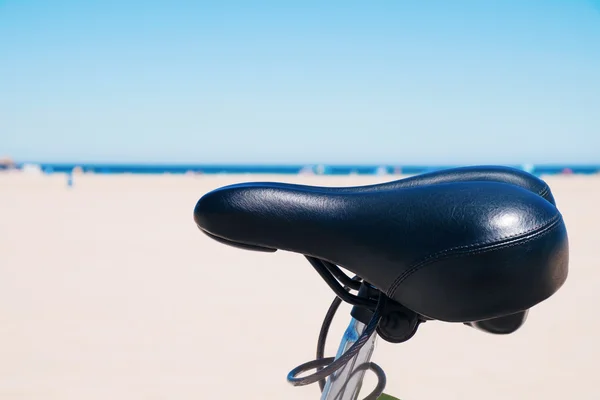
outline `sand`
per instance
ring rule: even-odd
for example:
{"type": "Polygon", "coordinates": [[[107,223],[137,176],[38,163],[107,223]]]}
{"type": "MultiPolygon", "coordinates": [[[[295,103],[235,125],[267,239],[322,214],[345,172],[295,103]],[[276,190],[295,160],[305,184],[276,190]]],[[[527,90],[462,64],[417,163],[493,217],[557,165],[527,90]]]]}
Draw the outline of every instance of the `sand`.
{"type": "MultiPolygon", "coordinates": [[[[193,206],[203,193],[227,183],[257,180],[278,180],[337,186],[362,184],[393,179],[389,177],[209,176],[75,176],[75,187],[67,189],[65,175],[42,176],[0,173],[0,399],[301,399],[319,399],[318,385],[294,389],[284,378],[298,364],[313,359],[319,326],[333,295],[302,256],[283,252],[272,254],[243,251],[214,242],[199,232],[192,219],[193,206]]],[[[596,228],[600,223],[600,176],[545,177],[551,186],[569,229],[571,251],[569,279],[557,294],[531,311],[526,326],[511,336],[493,336],[461,325],[428,321],[408,343],[393,345],[379,340],[374,360],[385,369],[389,381],[386,391],[404,400],[431,399],[598,399],[600,274],[596,253],[598,242],[596,228]]],[[[343,306],[334,323],[327,353],[332,356],[348,320],[349,306],[343,306]]],[[[371,376],[365,381],[365,391],[374,386],[371,376]]]]}

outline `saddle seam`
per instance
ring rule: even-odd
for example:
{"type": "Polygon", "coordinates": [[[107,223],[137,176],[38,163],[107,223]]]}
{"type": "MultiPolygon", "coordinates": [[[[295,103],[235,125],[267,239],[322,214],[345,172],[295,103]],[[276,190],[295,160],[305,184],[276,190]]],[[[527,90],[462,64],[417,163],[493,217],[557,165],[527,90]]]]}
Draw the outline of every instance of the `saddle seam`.
{"type": "Polygon", "coordinates": [[[546,185],[541,189],[543,190],[539,191],[538,195],[542,197],[547,194],[548,194],[549,190],[549,187],[550,186],[546,185]]]}
{"type": "Polygon", "coordinates": [[[529,242],[533,240],[544,236],[560,225],[558,223],[561,219],[559,214],[552,218],[549,223],[542,227],[541,225],[523,234],[513,236],[501,239],[516,239],[515,236],[526,236],[531,235],[531,237],[521,241],[516,240],[512,241],[506,241],[503,243],[485,243],[480,249],[471,249],[478,244],[466,246],[460,246],[442,251],[429,256],[415,263],[397,277],[387,291],[388,296],[391,298],[398,288],[408,277],[424,267],[434,262],[444,258],[448,258],[459,257],[467,255],[477,254],[509,248],[518,245],[529,242]],[[484,247],[489,244],[493,246],[484,247]]]}
{"type": "Polygon", "coordinates": [[[456,250],[468,249],[480,246],[493,245],[502,245],[502,242],[507,241],[520,237],[524,237],[533,234],[537,231],[547,229],[551,227],[562,215],[558,213],[548,221],[539,224],[529,230],[525,232],[506,236],[491,240],[453,247],[433,254],[428,256],[412,265],[414,266],[419,263],[424,262],[428,259],[433,257],[437,257],[446,253],[452,252],[456,250]]]}

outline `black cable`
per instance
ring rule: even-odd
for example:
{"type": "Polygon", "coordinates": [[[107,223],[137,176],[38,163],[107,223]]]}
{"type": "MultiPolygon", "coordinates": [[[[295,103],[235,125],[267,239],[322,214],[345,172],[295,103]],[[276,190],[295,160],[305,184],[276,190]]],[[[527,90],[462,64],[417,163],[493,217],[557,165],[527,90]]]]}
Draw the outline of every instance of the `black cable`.
{"type": "Polygon", "coordinates": [[[376,400],[384,393],[385,387],[387,383],[387,379],[385,373],[381,367],[373,362],[369,362],[369,368],[377,375],[378,381],[376,388],[363,400],[376,400]]]}
{"type": "MultiPolygon", "coordinates": [[[[374,309],[373,316],[356,342],[341,356],[337,360],[333,357],[324,357],[325,346],[328,333],[333,319],[343,299],[353,305],[358,301],[364,303],[366,299],[349,294],[349,290],[359,290],[361,278],[357,276],[350,278],[335,265],[330,262],[307,256],[305,256],[330,287],[338,294],[329,307],[320,330],[317,346],[316,359],[298,366],[288,374],[287,380],[295,386],[307,385],[318,381],[322,393],[324,389],[327,377],[334,373],[349,362],[361,349],[375,331],[381,317],[381,313],[385,306],[387,298],[381,292],[374,308],[370,303],[376,303],[371,300],[361,306],[374,309]],[[297,378],[297,375],[316,368],[316,373],[302,378],[297,378]],[[345,284],[343,288],[338,282],[345,284]]],[[[378,382],[376,388],[363,400],[377,400],[384,390],[386,385],[386,377],[384,371],[376,363],[368,362],[355,368],[350,377],[359,372],[366,370],[371,370],[376,374],[378,382]]]]}
{"type": "Polygon", "coordinates": [[[305,256],[314,268],[330,287],[338,297],[339,297],[344,301],[350,304],[365,307],[371,310],[375,309],[377,305],[375,301],[350,294],[345,290],[322,262],[321,260],[310,256],[305,256]]]}
{"type": "MultiPolygon", "coordinates": [[[[319,336],[317,343],[316,359],[321,360],[325,358],[324,355],[326,340],[332,321],[342,301],[339,297],[335,297],[329,308],[327,312],[320,331],[319,336]]],[[[323,391],[326,383],[326,379],[324,378],[319,381],[319,385],[321,392],[323,391]]],[[[318,371],[323,368],[317,368],[318,371]]],[[[332,360],[326,364],[329,364],[332,360]]]]}
{"type": "Polygon", "coordinates": [[[360,280],[356,280],[352,279],[345,274],[338,266],[330,262],[324,260],[320,260],[321,262],[338,281],[346,287],[350,288],[350,289],[358,291],[360,288],[360,280]]]}
{"type": "Polygon", "coordinates": [[[355,368],[348,379],[349,382],[353,375],[362,371],[369,370],[373,371],[376,375],[378,382],[376,386],[369,395],[362,400],[376,400],[382,395],[386,385],[387,379],[385,374],[382,368],[378,365],[372,362],[368,362],[361,365],[355,368]]]}
{"type": "MultiPolygon", "coordinates": [[[[335,297],[328,310],[325,317],[320,330],[318,340],[317,342],[316,359],[320,360],[324,358],[325,346],[327,337],[331,324],[336,313],[342,301],[339,297],[335,297]]],[[[359,276],[355,276],[352,278],[348,278],[353,285],[360,282],[362,280],[359,276]]],[[[326,382],[325,378],[319,381],[320,391],[323,392],[326,382]]],[[[348,291],[351,288],[347,284],[344,290],[348,291]]],[[[316,369],[319,370],[323,368],[319,367],[316,369]]]]}
{"type": "Polygon", "coordinates": [[[381,313],[387,301],[386,296],[380,293],[375,310],[371,319],[357,341],[343,354],[325,367],[310,375],[298,379],[297,375],[315,368],[322,367],[325,359],[312,361],[301,365],[289,372],[287,379],[293,386],[302,386],[314,383],[327,377],[338,370],[357,354],[375,331],[381,317],[381,313]]]}

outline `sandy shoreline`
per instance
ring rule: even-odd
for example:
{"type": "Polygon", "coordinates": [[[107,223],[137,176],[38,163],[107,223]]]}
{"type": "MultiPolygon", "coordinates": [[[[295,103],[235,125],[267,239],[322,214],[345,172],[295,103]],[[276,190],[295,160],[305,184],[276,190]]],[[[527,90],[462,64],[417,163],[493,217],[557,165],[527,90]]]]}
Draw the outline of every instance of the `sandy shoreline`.
{"type": "MultiPolygon", "coordinates": [[[[226,184],[243,181],[281,181],[325,186],[360,185],[400,178],[396,176],[370,176],[204,175],[198,176],[76,175],[74,188],[67,189],[65,175],[43,176],[1,173],[0,178],[0,386],[0,399],[238,399],[318,399],[318,385],[294,389],[284,379],[290,369],[313,358],[319,326],[333,295],[302,257],[288,253],[263,254],[242,251],[218,244],[198,232],[192,220],[192,208],[203,193],[226,184]]],[[[599,323],[595,319],[600,298],[600,272],[597,267],[595,227],[600,223],[600,176],[551,176],[543,178],[550,184],[570,233],[570,276],[560,292],[531,311],[527,324],[513,336],[495,337],[456,324],[426,323],[409,343],[393,345],[380,341],[374,360],[385,369],[388,379],[387,391],[403,399],[596,399],[599,323]]],[[[348,307],[344,307],[334,322],[328,354],[333,353],[347,320],[348,307]]],[[[369,389],[374,381],[369,378],[364,385],[369,389]]]]}

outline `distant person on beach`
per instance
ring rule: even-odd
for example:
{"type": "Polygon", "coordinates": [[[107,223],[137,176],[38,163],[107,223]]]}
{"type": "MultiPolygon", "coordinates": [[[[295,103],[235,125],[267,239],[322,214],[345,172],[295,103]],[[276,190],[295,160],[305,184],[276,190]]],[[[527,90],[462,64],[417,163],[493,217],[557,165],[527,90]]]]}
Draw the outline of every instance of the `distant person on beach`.
{"type": "Polygon", "coordinates": [[[0,170],[9,170],[14,169],[16,168],[16,164],[12,158],[8,157],[0,157],[0,170]]]}
{"type": "Polygon", "coordinates": [[[71,171],[71,172],[67,174],[67,185],[69,188],[73,187],[74,181],[74,175],[79,175],[83,173],[84,172],[81,166],[75,166],[71,171]]]}

